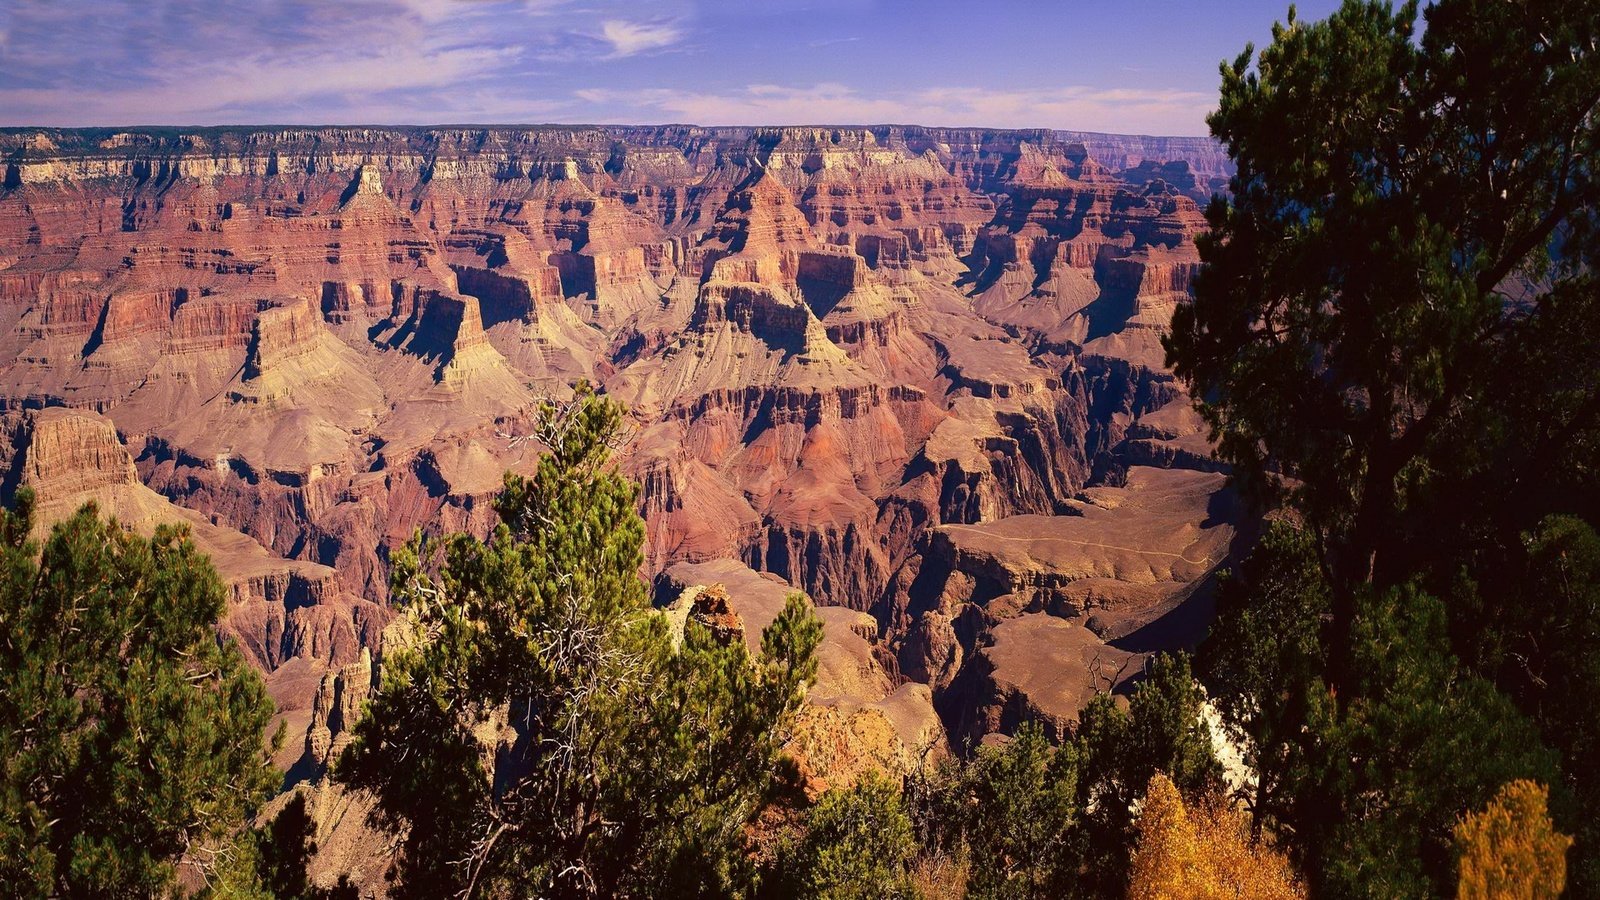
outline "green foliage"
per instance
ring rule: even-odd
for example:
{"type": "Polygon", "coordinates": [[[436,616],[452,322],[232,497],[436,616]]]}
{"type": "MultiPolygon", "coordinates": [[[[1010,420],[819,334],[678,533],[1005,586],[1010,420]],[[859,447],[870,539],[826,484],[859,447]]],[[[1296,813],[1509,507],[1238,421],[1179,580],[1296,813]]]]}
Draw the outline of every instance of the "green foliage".
{"type": "Polygon", "coordinates": [[[803,594],[791,594],[778,618],[763,632],[763,652],[753,660],[741,641],[724,647],[705,626],[690,620],[679,653],[669,658],[655,681],[646,719],[629,743],[651,763],[618,784],[617,807],[628,811],[617,847],[641,860],[631,882],[640,893],[655,896],[734,893],[757,877],[742,846],[743,829],[757,811],[773,781],[783,729],[779,727],[799,705],[817,670],[815,654],[823,628],[803,594]]]}
{"type": "Polygon", "coordinates": [[[1086,861],[1084,881],[1104,892],[1115,892],[1127,884],[1130,853],[1137,833],[1133,807],[1155,775],[1164,773],[1184,795],[1198,798],[1218,793],[1222,787],[1222,767],[1215,754],[1211,732],[1202,715],[1203,694],[1194,679],[1186,656],[1164,653],[1151,661],[1146,678],[1134,692],[1125,712],[1108,693],[1096,696],[1081,714],[1075,742],[1081,766],[1079,802],[1085,810],[1086,861]]]}
{"type": "Polygon", "coordinates": [[[910,866],[917,850],[911,822],[903,806],[900,787],[873,771],[850,788],[828,790],[806,817],[806,833],[781,869],[786,894],[821,900],[869,900],[916,897],[910,878],[910,866]]]}
{"type": "MultiPolygon", "coordinates": [[[[1253,62],[1249,50],[1224,68],[1219,108],[1208,121],[1239,166],[1230,197],[1211,204],[1194,304],[1179,309],[1167,345],[1169,361],[1191,388],[1240,481],[1270,495],[1288,492],[1321,542],[1332,594],[1330,676],[1340,687],[1352,676],[1350,632],[1356,593],[1367,582],[1399,583],[1428,565],[1442,532],[1462,532],[1435,512],[1442,506],[1487,517],[1495,508],[1461,489],[1488,469],[1500,483],[1475,485],[1499,498],[1527,490],[1515,479],[1576,479],[1595,501],[1593,454],[1600,416],[1594,351],[1598,350],[1595,221],[1600,198],[1593,171],[1600,92],[1600,9],[1587,0],[1504,3],[1491,0],[1444,0],[1427,8],[1427,27],[1418,35],[1416,4],[1348,0],[1330,19],[1310,24],[1291,17],[1253,62]],[[1528,359],[1568,361],[1564,368],[1530,368],[1528,359]],[[1539,387],[1506,385],[1525,371],[1539,387]]],[[[1535,488],[1528,495],[1568,504],[1578,498],[1535,488]]]]}
{"type": "Polygon", "coordinates": [[[176,890],[177,862],[184,857],[208,877],[227,867],[247,818],[277,785],[264,732],[274,710],[260,678],[231,643],[219,642],[214,624],[226,606],[226,592],[208,560],[196,551],[184,529],[162,525],[149,540],[126,532],[88,505],[52,529],[41,549],[31,541],[33,497],[26,489],[18,492],[16,510],[0,513],[0,879],[11,897],[156,895],[176,890]]]}
{"type": "Polygon", "coordinates": [[[1292,839],[1318,887],[1334,896],[1426,896],[1448,892],[1454,881],[1451,829],[1464,808],[1481,806],[1502,783],[1519,778],[1551,779],[1556,773],[1556,757],[1542,746],[1537,728],[1491,682],[1464,669],[1449,648],[1444,604],[1412,584],[1362,598],[1354,630],[1357,677],[1339,699],[1323,679],[1317,625],[1327,605],[1327,591],[1309,560],[1311,549],[1303,534],[1281,525],[1275,526],[1224,589],[1219,620],[1207,647],[1208,669],[1219,677],[1218,704],[1229,731],[1244,743],[1261,779],[1254,810],[1258,826],[1292,839]]]}
{"type": "Polygon", "coordinates": [[[1222,767],[1215,754],[1213,737],[1202,715],[1203,692],[1193,676],[1187,654],[1160,654],[1150,662],[1146,679],[1134,692],[1130,701],[1127,736],[1119,754],[1116,781],[1138,785],[1162,771],[1188,797],[1214,793],[1222,787],[1222,767]]]}
{"type": "Polygon", "coordinates": [[[1224,573],[1218,593],[1218,617],[1200,654],[1207,679],[1220,687],[1215,698],[1224,728],[1244,750],[1246,762],[1255,774],[1256,784],[1248,802],[1258,821],[1284,821],[1289,817],[1293,777],[1302,772],[1316,737],[1305,726],[1329,698],[1321,677],[1327,663],[1320,633],[1330,602],[1311,534],[1284,521],[1270,523],[1255,549],[1235,573],[1224,573]]]}
{"type": "Polygon", "coordinates": [[[1522,777],[1548,782],[1556,775],[1555,757],[1541,745],[1537,730],[1488,680],[1463,672],[1447,648],[1444,604],[1410,585],[1365,601],[1356,628],[1357,693],[1334,717],[1328,705],[1311,724],[1322,739],[1322,756],[1299,804],[1305,836],[1322,854],[1326,888],[1341,896],[1426,896],[1447,891],[1453,880],[1451,829],[1462,808],[1483,806],[1500,784],[1522,777]]]}
{"type": "MultiPolygon", "coordinates": [[[[1600,819],[1593,750],[1600,719],[1584,702],[1598,684],[1588,652],[1597,628],[1583,534],[1600,514],[1600,197],[1593,161],[1600,146],[1600,7],[1588,0],[1446,0],[1419,6],[1348,0],[1328,20],[1276,26],[1270,46],[1224,65],[1220,105],[1209,122],[1238,165],[1230,196],[1211,203],[1194,303],[1175,315],[1168,360],[1190,386],[1238,482],[1262,499],[1286,499],[1300,511],[1304,535],[1278,525],[1220,596],[1220,620],[1205,651],[1225,722],[1259,771],[1255,823],[1289,838],[1321,890],[1340,896],[1409,896],[1452,890],[1451,823],[1506,781],[1527,776],[1553,784],[1558,822],[1575,797],[1581,822],[1600,819]]],[[[1600,890],[1581,834],[1571,889],[1582,897],[1600,890]]]]}
{"type": "Polygon", "coordinates": [[[1485,584],[1473,594],[1473,612],[1494,616],[1493,626],[1471,633],[1480,669],[1490,673],[1539,725],[1547,744],[1562,753],[1564,784],[1555,786],[1559,812],[1567,812],[1564,802],[1570,794],[1578,813],[1569,819],[1577,839],[1572,856],[1571,877],[1573,894],[1584,897],[1600,890],[1600,710],[1592,700],[1600,694],[1600,656],[1593,651],[1600,642],[1600,538],[1589,524],[1572,516],[1552,516],[1522,538],[1523,555],[1485,578],[1485,584]]]}
{"type": "Polygon", "coordinates": [[[497,506],[503,524],[484,542],[459,534],[444,540],[435,576],[427,574],[431,549],[419,539],[394,559],[394,594],[406,606],[418,633],[415,647],[386,657],[381,687],[335,773],[350,784],[377,794],[379,824],[406,835],[397,867],[401,895],[490,895],[515,889],[549,896],[726,894],[753,880],[742,831],[772,782],[777,745],[815,670],[821,625],[798,596],[763,635],[762,652],[753,659],[742,642],[724,646],[693,622],[675,651],[664,618],[651,611],[641,579],[643,524],[634,510],[635,488],[609,466],[609,452],[623,422],[618,407],[582,386],[568,405],[545,408],[538,435],[549,450],[532,479],[509,475],[497,506]]]}
{"type": "Polygon", "coordinates": [[[916,815],[924,843],[954,856],[964,847],[970,857],[969,896],[977,898],[1038,898],[1062,896],[1075,881],[1081,855],[1079,849],[1078,757],[1073,746],[1053,747],[1037,724],[1028,724],[1003,745],[982,747],[969,763],[950,762],[914,787],[916,815]]]}
{"type": "Polygon", "coordinates": [[[1096,696],[1082,713],[1073,740],[1053,748],[1038,725],[1028,724],[1003,745],[982,747],[969,762],[949,762],[939,770],[914,777],[909,790],[923,850],[940,857],[969,860],[968,892],[973,897],[1016,898],[1117,895],[1125,891],[1136,822],[1133,809],[1152,777],[1169,771],[1183,792],[1198,799],[1219,795],[1223,773],[1214,752],[1210,730],[1201,716],[1203,697],[1184,655],[1164,655],[1153,659],[1147,674],[1124,709],[1113,695],[1096,696]]]}

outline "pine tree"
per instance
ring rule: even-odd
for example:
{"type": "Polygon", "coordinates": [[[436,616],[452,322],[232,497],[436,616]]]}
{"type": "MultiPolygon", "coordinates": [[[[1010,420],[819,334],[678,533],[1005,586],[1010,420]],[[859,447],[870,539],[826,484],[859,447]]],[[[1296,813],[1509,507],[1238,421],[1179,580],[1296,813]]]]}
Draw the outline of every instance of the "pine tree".
{"type": "Polygon", "coordinates": [[[1306,726],[1317,709],[1328,701],[1323,676],[1327,662],[1320,631],[1329,606],[1328,591],[1311,533],[1284,521],[1271,522],[1255,548],[1236,570],[1223,573],[1218,595],[1218,616],[1199,655],[1208,683],[1218,686],[1214,697],[1224,727],[1243,750],[1256,780],[1248,802],[1258,825],[1267,820],[1282,822],[1291,816],[1296,773],[1303,770],[1309,742],[1316,737],[1306,726]]]}
{"type": "Polygon", "coordinates": [[[953,760],[913,775],[906,790],[924,861],[947,861],[943,875],[964,874],[966,895],[977,898],[1107,897],[1126,890],[1130,857],[1137,832],[1135,810],[1153,776],[1174,771],[1179,790],[1205,800],[1220,795],[1223,775],[1202,710],[1203,696],[1184,655],[1161,655],[1152,660],[1146,677],[1126,704],[1111,695],[1096,695],[1082,712],[1071,739],[1054,747],[1037,723],[1025,723],[1013,738],[997,746],[981,746],[969,761],[953,760]]]}
{"type": "Polygon", "coordinates": [[[911,822],[903,806],[900,786],[873,771],[848,789],[830,789],[806,815],[806,833],[780,871],[784,883],[780,895],[827,900],[890,900],[916,897],[909,871],[916,849],[911,822]]]}
{"type": "Polygon", "coordinates": [[[214,628],[228,597],[214,569],[180,527],[160,526],[148,540],[101,518],[92,503],[53,528],[41,547],[30,540],[33,506],[31,491],[17,494],[15,510],[0,514],[0,880],[9,896],[149,896],[176,891],[179,862],[193,866],[203,881],[231,869],[248,819],[277,785],[264,732],[274,710],[261,678],[231,643],[220,641],[214,628]]]}
{"type": "Polygon", "coordinates": [[[763,634],[762,652],[754,659],[741,641],[725,644],[691,621],[680,649],[675,649],[664,618],[652,611],[641,578],[643,524],[635,511],[636,488],[613,470],[608,458],[622,427],[621,409],[581,385],[571,402],[543,409],[538,436],[548,449],[531,479],[508,475],[496,507],[503,522],[485,542],[463,534],[444,539],[436,576],[426,572],[432,549],[419,539],[394,559],[393,592],[415,627],[417,645],[385,656],[381,686],[335,774],[350,784],[376,794],[378,824],[405,836],[397,869],[399,893],[409,896],[483,896],[514,889],[549,896],[724,894],[753,878],[741,845],[743,826],[770,785],[779,738],[814,673],[820,624],[800,597],[763,634]]]}
{"type": "Polygon", "coordinates": [[[1339,896],[1362,897],[1424,896],[1445,893],[1453,880],[1452,826],[1463,809],[1484,804],[1501,783],[1529,777],[1548,783],[1557,776],[1558,757],[1544,746],[1533,723],[1487,680],[1463,671],[1447,646],[1444,603],[1412,585],[1361,600],[1354,631],[1358,679],[1338,704],[1318,681],[1309,692],[1327,699],[1310,710],[1300,766],[1294,773],[1290,816],[1274,824],[1286,827],[1306,851],[1308,870],[1320,889],[1339,896]]]}
{"type": "Polygon", "coordinates": [[[762,652],[753,658],[740,639],[725,644],[706,627],[691,619],[678,652],[669,657],[655,681],[644,719],[632,735],[633,751],[649,762],[618,782],[615,803],[627,812],[614,845],[630,856],[617,864],[632,871],[627,880],[630,890],[641,896],[714,896],[742,891],[758,878],[744,844],[746,827],[770,797],[787,723],[817,671],[815,649],[823,636],[821,623],[802,594],[789,594],[783,610],[763,633],[762,652]]]}
{"type": "Polygon", "coordinates": [[[1179,789],[1197,797],[1221,791],[1223,771],[1215,753],[1210,729],[1202,715],[1203,694],[1192,675],[1187,655],[1164,653],[1151,661],[1147,677],[1135,690],[1125,712],[1109,693],[1095,696],[1081,714],[1074,741],[1081,769],[1078,782],[1079,804],[1084,810],[1085,882],[1103,893],[1115,891],[1127,883],[1127,868],[1135,834],[1134,806],[1156,773],[1169,773],[1179,789]]]}
{"type": "MultiPolygon", "coordinates": [[[[1446,892],[1455,881],[1449,831],[1457,816],[1511,778],[1539,778],[1554,787],[1558,820],[1572,791],[1587,806],[1574,821],[1596,819],[1585,751],[1594,718],[1557,698],[1580,695],[1591,668],[1573,652],[1591,626],[1578,591],[1530,591],[1545,567],[1524,537],[1553,515],[1600,521],[1600,177],[1600,7],[1589,0],[1387,2],[1347,0],[1327,20],[1276,25],[1271,44],[1223,65],[1219,108],[1208,122],[1238,166],[1228,194],[1211,202],[1193,303],[1175,314],[1167,360],[1188,384],[1240,486],[1297,509],[1304,539],[1269,534],[1268,558],[1223,593],[1212,674],[1230,728],[1259,742],[1250,751],[1262,768],[1257,824],[1285,837],[1318,889],[1340,896],[1403,896],[1446,892]],[[1546,746],[1560,748],[1569,771],[1559,781],[1546,746]]],[[[1573,889],[1592,896],[1589,863],[1579,856],[1573,889]]]]}
{"type": "Polygon", "coordinates": [[[1354,677],[1351,631],[1357,595],[1368,583],[1388,587],[1405,580],[1463,529],[1436,510],[1533,517],[1511,529],[1531,527],[1542,515],[1537,506],[1597,497],[1592,454],[1600,420],[1596,272],[1600,186],[1592,163],[1600,146],[1600,9],[1590,0],[1442,0],[1429,6],[1419,35],[1417,3],[1348,0],[1326,21],[1275,26],[1271,45],[1224,65],[1219,108],[1208,121],[1238,166],[1229,194],[1209,207],[1194,302],[1177,310],[1167,347],[1169,363],[1188,382],[1237,477],[1249,485],[1293,500],[1318,538],[1331,589],[1329,681],[1340,690],[1354,677]],[[1464,498],[1470,474],[1494,471],[1464,498]]]}
{"type": "Polygon", "coordinates": [[[1074,746],[1053,747],[1038,724],[1028,723],[1003,745],[982,747],[968,763],[951,762],[920,789],[918,817],[925,844],[934,849],[970,858],[967,895],[974,898],[1037,898],[1064,896],[1075,880],[1081,859],[1078,794],[1078,757],[1074,746]]]}
{"type": "Polygon", "coordinates": [[[1551,516],[1522,538],[1527,558],[1519,565],[1507,566],[1503,577],[1489,578],[1477,594],[1485,601],[1473,605],[1485,614],[1496,614],[1495,627],[1482,630],[1476,644],[1480,661],[1539,724],[1549,745],[1563,754],[1563,784],[1553,785],[1560,800],[1570,791],[1578,812],[1565,818],[1576,839],[1568,874],[1571,893],[1582,898],[1600,893],[1600,713],[1592,699],[1600,693],[1600,655],[1593,650],[1600,641],[1600,537],[1591,525],[1573,516],[1551,516]]]}

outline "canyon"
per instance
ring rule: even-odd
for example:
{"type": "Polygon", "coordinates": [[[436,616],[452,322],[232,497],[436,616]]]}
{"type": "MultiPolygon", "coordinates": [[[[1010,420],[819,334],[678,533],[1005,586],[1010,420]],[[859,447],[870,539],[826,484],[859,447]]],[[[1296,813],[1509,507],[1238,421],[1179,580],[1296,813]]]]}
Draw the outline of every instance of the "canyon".
{"type": "Polygon", "coordinates": [[[582,379],[627,406],[630,426],[618,463],[639,484],[650,581],[661,606],[684,615],[704,596],[755,641],[790,589],[804,590],[825,618],[822,670],[802,734],[818,785],[867,763],[909,767],[921,753],[969,746],[1034,720],[1061,736],[1095,691],[1126,691],[1152,652],[1191,645],[1205,629],[1212,578],[1254,530],[1211,455],[1204,425],[1165,364],[1160,338],[1198,268],[1202,204],[1226,183],[1227,159],[1210,140],[889,126],[857,128],[550,127],[11,130],[0,132],[0,494],[30,485],[41,497],[41,528],[91,498],[132,528],[186,522],[231,589],[222,628],[263,672],[292,736],[279,761],[289,771],[318,772],[369,688],[388,622],[387,555],[415,532],[489,531],[503,472],[532,472],[541,451],[532,434],[540,402],[565,400],[582,379]]]}

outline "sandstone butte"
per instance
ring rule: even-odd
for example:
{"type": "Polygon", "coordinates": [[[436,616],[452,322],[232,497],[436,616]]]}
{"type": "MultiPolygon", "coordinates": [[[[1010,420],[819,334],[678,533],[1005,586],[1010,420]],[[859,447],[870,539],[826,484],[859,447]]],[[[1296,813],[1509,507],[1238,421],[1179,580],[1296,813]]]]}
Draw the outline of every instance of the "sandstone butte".
{"type": "Polygon", "coordinates": [[[1198,267],[1199,206],[1226,178],[1226,158],[1210,140],[906,127],[745,129],[676,127],[0,131],[0,493],[34,485],[49,521],[92,497],[135,529],[185,520],[233,588],[223,623],[263,672],[295,738],[280,762],[317,793],[326,867],[345,872],[375,865],[353,834],[352,802],[317,778],[383,659],[387,553],[415,530],[486,532],[503,471],[531,471],[541,450],[528,436],[537,403],[587,378],[631,410],[620,465],[641,484],[650,580],[669,613],[707,615],[752,643],[796,587],[817,603],[827,626],[819,682],[795,745],[815,788],[1009,731],[1031,718],[1062,734],[1094,691],[1125,690],[1149,652],[1192,644],[1207,620],[1211,577],[1252,529],[1226,488],[1187,395],[1164,367],[1159,338],[1198,267]]]}

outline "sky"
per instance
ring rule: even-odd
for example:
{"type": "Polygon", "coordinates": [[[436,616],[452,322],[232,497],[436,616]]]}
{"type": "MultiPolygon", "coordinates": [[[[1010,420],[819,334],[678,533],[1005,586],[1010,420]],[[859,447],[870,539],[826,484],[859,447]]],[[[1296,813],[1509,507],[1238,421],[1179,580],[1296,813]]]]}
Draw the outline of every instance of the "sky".
{"type": "MultiPolygon", "coordinates": [[[[962,0],[654,0],[194,0],[0,0],[0,126],[535,123],[752,125],[884,123],[1017,128],[1033,127],[1155,135],[1200,135],[1216,99],[1219,62],[1269,38],[1272,23],[1285,17],[1289,0],[962,0]]],[[[1328,15],[1336,0],[1301,0],[1298,13],[1307,20],[1328,15]]]]}

